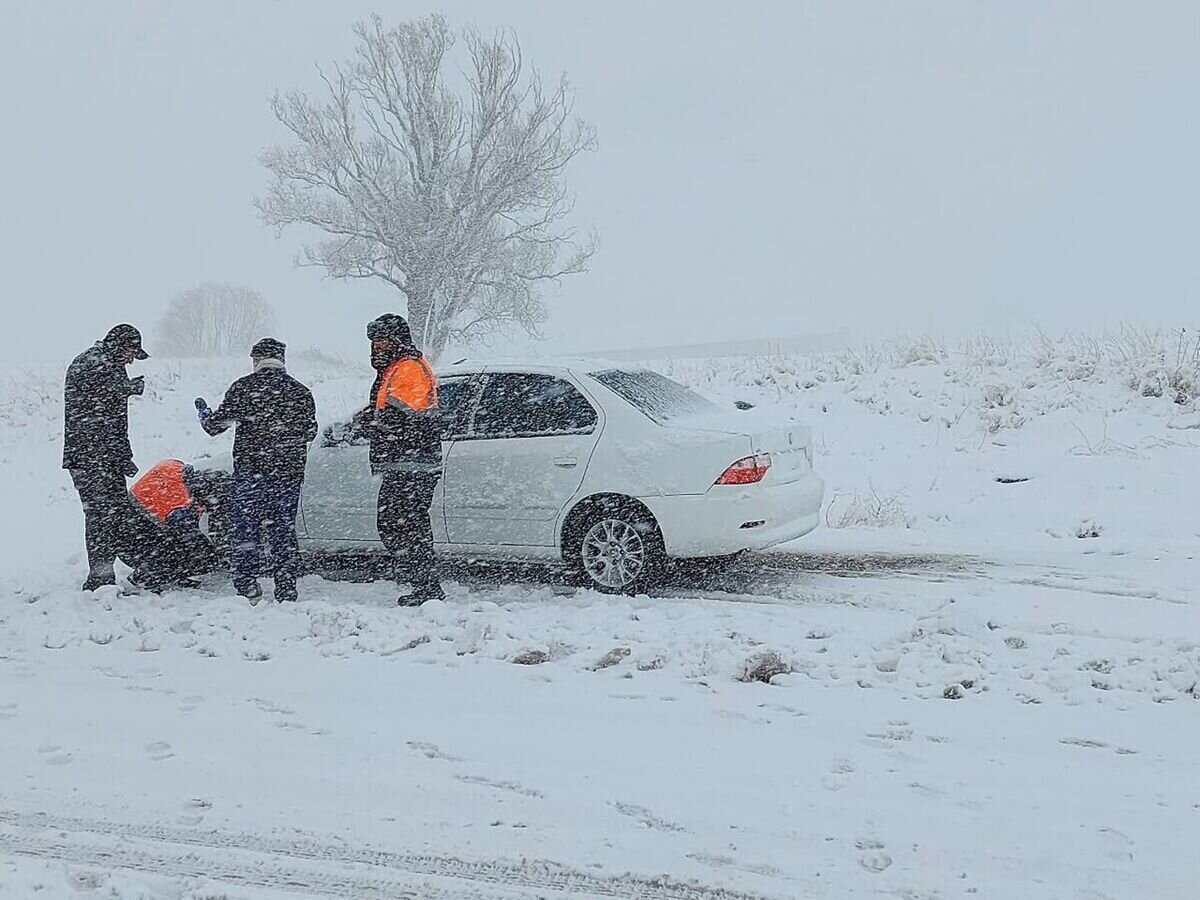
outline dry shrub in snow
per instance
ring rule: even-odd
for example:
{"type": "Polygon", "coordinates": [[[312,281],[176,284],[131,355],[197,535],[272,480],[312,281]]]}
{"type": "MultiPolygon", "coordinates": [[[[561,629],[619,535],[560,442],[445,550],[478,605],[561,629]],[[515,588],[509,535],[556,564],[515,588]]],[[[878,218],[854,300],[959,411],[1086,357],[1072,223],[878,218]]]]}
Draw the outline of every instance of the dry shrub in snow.
{"type": "Polygon", "coordinates": [[[915,365],[937,364],[945,361],[948,356],[944,345],[936,341],[932,337],[926,336],[921,338],[911,338],[905,337],[893,341],[890,346],[890,361],[894,367],[905,367],[915,365]]]}
{"type": "Polygon", "coordinates": [[[631,651],[630,647],[615,647],[609,651],[592,666],[592,669],[596,671],[614,666],[630,655],[631,651]]]}
{"type": "MultiPolygon", "coordinates": [[[[1070,454],[1082,456],[1123,455],[1138,459],[1141,455],[1135,447],[1111,439],[1109,435],[1109,425],[1108,418],[1104,417],[1102,432],[1098,439],[1094,439],[1078,425],[1073,425],[1082,439],[1081,443],[1070,448],[1070,454]]],[[[1172,427],[1169,422],[1167,428],[1172,427]]]]}
{"type": "Polygon", "coordinates": [[[1180,405],[1191,405],[1200,395],[1200,333],[1183,328],[1175,332],[1149,331],[1126,328],[1106,341],[1106,350],[1112,364],[1124,370],[1128,386],[1141,396],[1149,398],[1166,398],[1180,405]]]}
{"type": "Polygon", "coordinates": [[[994,434],[1006,428],[1019,428],[1025,423],[1025,419],[1018,409],[1017,394],[1015,389],[1005,384],[988,384],[983,389],[983,405],[979,415],[988,434],[994,434]]]}
{"type": "Polygon", "coordinates": [[[528,666],[544,664],[549,661],[550,655],[546,651],[538,649],[528,649],[517,654],[511,658],[511,662],[515,664],[528,666]]]}
{"type": "Polygon", "coordinates": [[[755,682],[770,683],[775,676],[789,673],[793,670],[775,651],[766,651],[751,658],[746,662],[739,680],[745,682],[755,682]]]}
{"type": "Polygon", "coordinates": [[[0,394],[0,423],[9,426],[23,426],[32,422],[40,423],[49,414],[61,416],[62,386],[61,379],[53,378],[42,372],[30,370],[20,370],[6,376],[0,394]]]}
{"type": "Polygon", "coordinates": [[[891,527],[910,527],[910,522],[903,500],[898,495],[882,496],[872,488],[865,494],[856,491],[850,494],[835,494],[826,509],[826,526],[833,528],[872,527],[878,528],[891,527]]]}

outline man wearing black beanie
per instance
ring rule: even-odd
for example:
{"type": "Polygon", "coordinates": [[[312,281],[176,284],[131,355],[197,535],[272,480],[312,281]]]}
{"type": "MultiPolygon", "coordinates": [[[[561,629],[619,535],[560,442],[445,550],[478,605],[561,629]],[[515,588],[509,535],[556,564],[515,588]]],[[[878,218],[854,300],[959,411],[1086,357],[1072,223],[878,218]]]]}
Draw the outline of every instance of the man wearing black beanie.
{"type": "Polygon", "coordinates": [[[235,381],[215,413],[201,397],[195,401],[204,431],[215,436],[235,425],[234,476],[230,491],[231,561],[235,589],[255,605],[263,593],[257,579],[261,566],[258,552],[263,538],[269,546],[277,602],[295,601],[299,556],[295,526],[309,443],[317,436],[315,402],[309,389],[286,373],[284,344],[273,338],[263,338],[250,350],[254,372],[235,381]]]}

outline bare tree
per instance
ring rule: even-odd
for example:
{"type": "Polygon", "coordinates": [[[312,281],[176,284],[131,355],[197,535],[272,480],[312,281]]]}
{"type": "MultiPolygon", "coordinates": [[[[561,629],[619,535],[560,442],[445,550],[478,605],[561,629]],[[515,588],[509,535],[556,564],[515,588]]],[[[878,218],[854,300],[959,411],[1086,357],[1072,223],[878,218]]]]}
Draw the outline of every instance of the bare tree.
{"type": "Polygon", "coordinates": [[[326,238],[304,248],[297,263],[321,267],[335,278],[378,278],[403,293],[415,337],[430,356],[438,356],[450,339],[468,341],[515,324],[534,334],[546,315],[540,292],[545,282],[585,270],[596,246],[594,234],[581,240],[565,222],[574,202],[563,186],[563,171],[579,153],[595,148],[594,128],[573,116],[574,95],[564,77],[550,90],[524,61],[516,37],[503,33],[487,38],[469,27],[460,34],[467,53],[462,71],[450,61],[457,37],[442,16],[435,15],[386,29],[378,15],[354,27],[359,41],[354,58],[321,75],[325,90],[319,100],[297,90],[273,97],[274,116],[295,136],[293,145],[270,148],[260,158],[273,175],[267,194],[255,201],[265,222],[278,228],[299,223],[324,231],[326,238]]]}
{"type": "Polygon", "coordinates": [[[253,343],[266,335],[274,328],[275,318],[272,307],[257,291],[244,287],[219,283],[206,283],[177,295],[171,300],[159,323],[158,336],[166,354],[187,357],[214,357],[248,353],[253,343]]]}

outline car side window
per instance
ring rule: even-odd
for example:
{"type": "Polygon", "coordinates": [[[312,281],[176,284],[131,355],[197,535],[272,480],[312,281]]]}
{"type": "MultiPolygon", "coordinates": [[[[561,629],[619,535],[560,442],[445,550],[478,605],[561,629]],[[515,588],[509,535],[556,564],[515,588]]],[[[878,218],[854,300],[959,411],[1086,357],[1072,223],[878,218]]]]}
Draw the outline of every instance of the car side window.
{"type": "Polygon", "coordinates": [[[595,427],[597,416],[593,407],[576,387],[568,382],[551,375],[519,373],[491,373],[487,378],[475,417],[472,436],[476,438],[515,437],[586,433],[595,427]]]}
{"type": "Polygon", "coordinates": [[[442,438],[446,440],[466,434],[470,423],[470,415],[476,393],[477,380],[469,376],[458,376],[438,379],[438,410],[442,433],[442,438]]]}

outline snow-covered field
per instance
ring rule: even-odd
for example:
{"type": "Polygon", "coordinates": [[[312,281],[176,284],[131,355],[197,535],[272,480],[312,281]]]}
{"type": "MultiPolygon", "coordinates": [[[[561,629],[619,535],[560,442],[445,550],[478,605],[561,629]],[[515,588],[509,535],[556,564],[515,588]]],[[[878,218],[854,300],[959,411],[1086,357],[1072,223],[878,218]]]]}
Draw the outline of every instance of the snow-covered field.
{"type": "MultiPolygon", "coordinates": [[[[662,362],[663,370],[715,397],[779,404],[812,424],[829,499],[818,533],[721,574],[683,568],[653,597],[616,599],[543,582],[553,572],[469,570],[448,585],[448,601],[399,611],[390,585],[304,578],[297,605],[248,607],[218,578],[196,591],[154,596],[83,595],[82,518],[68,479],[60,472],[59,369],[0,375],[0,474],[5,510],[0,612],[0,896],[21,898],[538,897],[573,896],[663,898],[809,897],[1194,898],[1199,870],[1193,845],[1200,826],[1200,609],[1195,591],[1200,427],[1191,354],[1170,340],[1127,335],[1108,341],[976,342],[953,351],[920,341],[818,358],[662,362]],[[784,671],[763,684],[751,676],[764,667],[784,671]]],[[[195,426],[191,400],[198,392],[214,400],[242,365],[150,362],[146,396],[130,406],[138,462],[224,450],[195,426]]],[[[354,409],[370,378],[329,360],[296,358],[293,372],[313,385],[324,422],[354,409]]]]}

